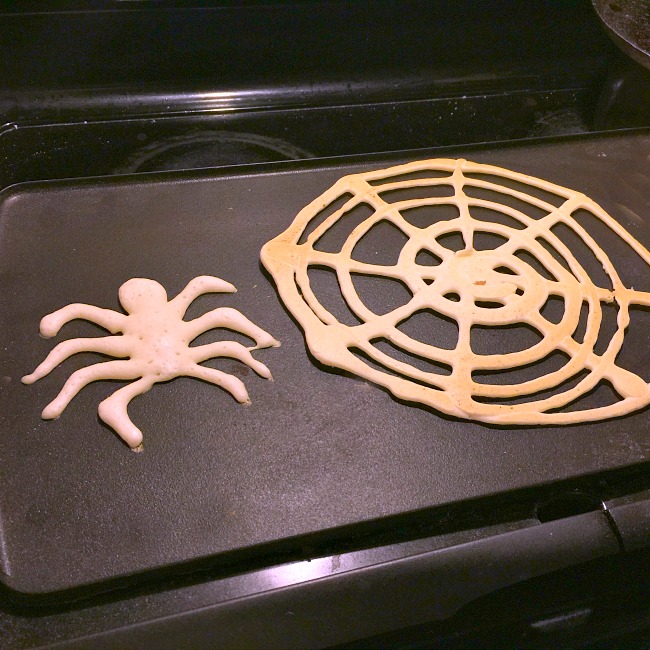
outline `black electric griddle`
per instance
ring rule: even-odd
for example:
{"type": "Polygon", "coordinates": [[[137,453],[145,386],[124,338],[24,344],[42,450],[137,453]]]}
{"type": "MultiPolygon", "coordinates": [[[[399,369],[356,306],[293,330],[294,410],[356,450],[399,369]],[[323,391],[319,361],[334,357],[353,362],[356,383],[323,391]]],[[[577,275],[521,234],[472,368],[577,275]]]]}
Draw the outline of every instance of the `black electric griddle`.
{"type": "MultiPolygon", "coordinates": [[[[650,246],[648,215],[650,133],[615,135],[515,146],[411,152],[390,156],[243,167],[219,170],[14,185],[0,194],[0,256],[1,336],[0,451],[3,488],[0,492],[1,580],[14,591],[34,595],[107,585],[165,569],[175,571],[208,559],[253,558],[272,551],[375,526],[383,521],[465,501],[650,461],[650,410],[613,420],[570,427],[496,428],[450,418],[398,402],[376,385],[317,366],[306,352],[303,335],[280,302],[273,285],[258,262],[261,245],[287,227],[299,210],[343,175],[428,157],[464,157],[530,174],[584,192],[600,204],[646,246],[650,246]],[[130,415],[144,432],[144,453],[134,454],[97,418],[97,405],[121,384],[103,381],[86,387],[56,421],[42,421],[39,414],[73,371],[101,359],[91,354],[77,355],[31,387],[20,384],[20,377],[33,369],[59,340],[104,333],[80,320],[67,325],[54,341],[37,337],[40,317],[72,301],[119,309],[116,290],[130,277],[154,277],[174,296],[192,277],[210,273],[236,284],[238,294],[205,296],[192,305],[188,318],[218,306],[233,306],[282,341],[282,347],[255,353],[273,371],[274,383],[262,380],[237,362],[222,360],[215,366],[238,375],[247,384],[253,403],[248,409],[214,386],[185,378],[156,386],[131,404],[130,415]]],[[[638,333],[621,350],[620,364],[647,377],[650,366],[650,314],[640,311],[638,333]]],[[[636,282],[635,289],[650,288],[650,268],[633,267],[631,258],[613,259],[636,282]]]]}

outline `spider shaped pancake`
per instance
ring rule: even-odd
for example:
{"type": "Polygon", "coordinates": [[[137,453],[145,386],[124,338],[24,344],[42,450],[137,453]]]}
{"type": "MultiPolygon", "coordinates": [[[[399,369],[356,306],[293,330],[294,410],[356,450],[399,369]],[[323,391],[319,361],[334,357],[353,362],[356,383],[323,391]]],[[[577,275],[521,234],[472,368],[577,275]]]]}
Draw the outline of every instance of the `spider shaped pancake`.
{"type": "Polygon", "coordinates": [[[241,380],[232,375],[200,364],[206,360],[217,357],[229,357],[243,362],[263,378],[272,379],[269,369],[250,354],[255,350],[280,345],[271,335],[254,324],[237,310],[230,308],[215,309],[192,321],[184,321],[183,316],[194,299],[205,293],[233,293],[237,289],[231,284],[213,276],[202,276],[193,279],[179,295],[168,301],[165,289],[156,281],[139,278],[129,279],[119,288],[119,300],[127,314],[80,303],[68,305],[44,317],[40,325],[41,335],[46,338],[54,337],[64,324],[75,319],[84,319],[103,327],[116,336],[71,339],[56,346],[34,372],[22,378],[23,383],[31,384],[46,375],[68,357],[81,352],[96,352],[120,358],[86,367],[73,373],[57,396],[42,412],[43,419],[56,419],[77,393],[89,383],[104,379],[137,380],[121,388],[99,404],[98,412],[101,419],[115,430],[132,449],[139,451],[142,447],[142,432],[133,424],[127,413],[127,406],[134,397],[147,391],[156,383],[168,381],[180,376],[189,376],[212,383],[226,390],[240,403],[250,403],[247,389],[241,380]],[[193,347],[189,344],[200,335],[214,328],[225,328],[245,335],[255,341],[255,346],[246,347],[236,341],[222,341],[193,347]]]}

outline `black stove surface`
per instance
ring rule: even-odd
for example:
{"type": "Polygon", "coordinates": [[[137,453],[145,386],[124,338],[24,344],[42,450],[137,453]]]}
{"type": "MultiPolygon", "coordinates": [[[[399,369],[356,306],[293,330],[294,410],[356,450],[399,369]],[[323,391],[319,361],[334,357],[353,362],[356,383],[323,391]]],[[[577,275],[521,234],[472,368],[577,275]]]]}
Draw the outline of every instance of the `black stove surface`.
{"type": "MultiPolygon", "coordinates": [[[[0,41],[6,44],[1,62],[0,123],[5,122],[0,143],[0,177],[5,185],[19,181],[324,157],[583,133],[596,130],[596,112],[601,122],[610,118],[615,108],[599,102],[607,84],[619,88],[607,75],[624,58],[608,40],[588,2],[485,2],[409,2],[376,2],[215,3],[202,6],[146,3],[117,8],[114,2],[94,3],[94,10],[74,11],[75,3],[24,4],[22,12],[2,16],[0,41]]],[[[646,110],[639,113],[616,126],[642,126],[650,121],[646,110]]]]}
{"type": "MultiPolygon", "coordinates": [[[[588,0],[513,2],[464,1],[260,2],[47,2],[24,2],[0,16],[0,189],[15,183],[353,156],[440,147],[525,141],[650,126],[650,73],[626,58],[610,41],[588,0]]],[[[60,642],[75,647],[295,646],[430,647],[442,645],[481,647],[596,647],[650,628],[647,495],[650,467],[639,465],[577,481],[550,482],[535,489],[394,522],[394,526],[326,545],[317,544],[229,565],[191,567],[187,575],[153,576],[109,594],[46,604],[0,592],[0,632],[5,647],[38,647],[60,642]],[[533,540],[525,536],[531,522],[549,526],[533,540]],[[476,566],[496,568],[477,573],[476,566]]]]}

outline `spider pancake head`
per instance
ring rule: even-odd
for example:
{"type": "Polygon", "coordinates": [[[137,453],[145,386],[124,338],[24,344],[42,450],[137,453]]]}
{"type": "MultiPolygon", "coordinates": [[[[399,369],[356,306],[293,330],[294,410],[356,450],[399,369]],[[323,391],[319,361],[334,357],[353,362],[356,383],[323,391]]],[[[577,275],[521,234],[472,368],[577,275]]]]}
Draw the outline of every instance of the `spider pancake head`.
{"type": "Polygon", "coordinates": [[[139,278],[133,278],[122,284],[119,290],[119,299],[121,304],[125,310],[129,314],[140,311],[148,311],[153,306],[158,306],[167,302],[167,294],[163,286],[154,280],[139,278]]]}

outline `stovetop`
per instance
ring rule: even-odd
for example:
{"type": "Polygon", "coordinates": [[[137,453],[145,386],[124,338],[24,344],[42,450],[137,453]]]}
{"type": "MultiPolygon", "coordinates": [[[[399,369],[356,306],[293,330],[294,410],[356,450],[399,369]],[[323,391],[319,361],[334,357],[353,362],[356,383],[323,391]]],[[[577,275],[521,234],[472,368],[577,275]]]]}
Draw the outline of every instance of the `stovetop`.
{"type": "Polygon", "coordinates": [[[22,181],[302,159],[556,136],[646,125],[649,121],[647,105],[639,101],[648,91],[647,74],[629,78],[636,71],[609,41],[587,1],[508,3],[495,7],[490,2],[411,2],[352,2],[252,3],[243,7],[233,3],[164,3],[146,4],[99,2],[81,12],[74,3],[25,3],[19,14],[5,14],[0,29],[5,47],[2,64],[0,177],[4,185],[22,181]],[[634,98],[623,96],[634,86],[634,98]]]}
{"type": "MultiPolygon", "coordinates": [[[[650,126],[650,73],[617,51],[588,1],[438,2],[190,2],[105,2],[28,2],[0,16],[0,188],[22,182],[164,172],[266,165],[277,162],[328,159],[363,161],[364,157],[454,146],[553,140],[650,126]]],[[[217,645],[333,646],[364,647],[359,638],[371,645],[428,647],[445,641],[454,645],[540,647],[565,643],[569,632],[576,644],[650,626],[647,599],[647,498],[649,467],[638,465],[622,470],[544,486],[394,521],[393,525],[325,545],[312,539],[250,563],[189,567],[187,575],[151,575],[119,590],[74,601],[66,599],[45,603],[5,591],[0,594],[0,625],[7,647],[37,647],[60,642],[75,647],[203,646],[212,638],[217,645]],[[482,573],[477,586],[476,566],[500,566],[501,575],[482,573]],[[606,587],[594,578],[608,576],[606,587]]]]}

